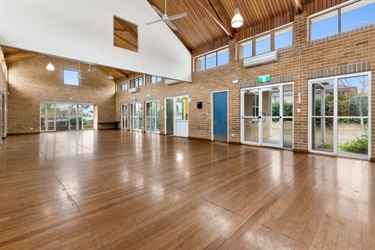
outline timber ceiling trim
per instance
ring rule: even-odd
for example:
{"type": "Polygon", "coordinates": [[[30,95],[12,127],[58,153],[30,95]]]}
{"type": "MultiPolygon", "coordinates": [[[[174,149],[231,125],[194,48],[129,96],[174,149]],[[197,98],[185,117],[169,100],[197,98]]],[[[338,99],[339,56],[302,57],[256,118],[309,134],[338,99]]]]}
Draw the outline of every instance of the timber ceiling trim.
{"type": "MultiPolygon", "coordinates": [[[[27,51],[8,47],[2,46],[1,49],[3,52],[4,60],[8,68],[11,67],[11,64],[19,62],[25,60],[37,57],[46,57],[46,55],[41,54],[27,51]]],[[[93,68],[97,68],[103,72],[108,75],[111,73],[114,79],[114,83],[119,83],[124,81],[128,79],[130,75],[135,73],[135,72],[119,69],[112,68],[105,66],[87,63],[85,62],[81,62],[81,64],[86,64],[93,68]]],[[[66,59],[60,58],[63,60],[68,60],[70,59],[66,59]]],[[[52,60],[53,61],[53,57],[50,57],[52,60]]],[[[47,60],[46,63],[48,62],[47,60]]]]}

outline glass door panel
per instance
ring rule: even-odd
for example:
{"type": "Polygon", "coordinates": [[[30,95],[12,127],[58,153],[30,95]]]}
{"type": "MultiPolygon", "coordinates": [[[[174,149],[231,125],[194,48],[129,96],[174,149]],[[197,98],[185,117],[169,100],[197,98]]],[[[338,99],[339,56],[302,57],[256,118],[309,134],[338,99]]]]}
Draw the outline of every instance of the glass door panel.
{"type": "Polygon", "coordinates": [[[56,130],[58,131],[69,130],[69,104],[56,104],[56,130]]]}
{"type": "Polygon", "coordinates": [[[47,122],[46,127],[46,131],[54,131],[55,129],[55,104],[46,104],[47,120],[46,118],[47,122]]]}
{"type": "Polygon", "coordinates": [[[128,129],[127,120],[127,104],[122,104],[121,107],[121,129],[125,130],[128,129]]]}
{"type": "Polygon", "coordinates": [[[259,144],[259,103],[260,95],[259,97],[260,92],[257,90],[249,91],[251,90],[242,90],[242,113],[243,111],[242,118],[242,126],[243,130],[242,135],[242,140],[244,143],[259,144]]]}
{"type": "Polygon", "coordinates": [[[83,129],[93,129],[94,127],[94,106],[92,105],[82,105],[83,125],[83,129]]]}
{"type": "Polygon", "coordinates": [[[319,151],[326,152],[334,152],[335,145],[333,131],[334,121],[333,117],[335,112],[334,97],[334,80],[324,81],[312,84],[312,108],[313,106],[312,115],[312,149],[319,151]]]}
{"type": "Polygon", "coordinates": [[[146,104],[146,118],[145,125],[146,129],[145,127],[146,132],[151,132],[151,119],[152,113],[151,115],[152,111],[151,107],[152,102],[151,101],[147,101],[146,104]]]}
{"type": "Polygon", "coordinates": [[[369,75],[362,75],[360,76],[355,76],[339,78],[337,80],[337,100],[338,104],[337,125],[337,130],[338,136],[337,135],[338,155],[360,158],[368,158],[368,151],[369,145],[368,140],[369,96],[369,75]]]}
{"type": "Polygon", "coordinates": [[[282,122],[283,140],[282,138],[284,148],[292,148],[293,146],[293,84],[287,84],[282,86],[283,90],[282,115],[282,122]]]}
{"type": "Polygon", "coordinates": [[[47,104],[42,103],[41,105],[40,103],[40,130],[42,131],[46,131],[47,129],[47,104]]]}
{"type": "Polygon", "coordinates": [[[261,94],[262,100],[261,110],[262,114],[261,117],[262,135],[262,139],[261,144],[280,147],[280,117],[281,119],[280,112],[280,86],[273,86],[275,87],[264,89],[262,91],[262,96],[261,94]]]}
{"type": "Polygon", "coordinates": [[[77,130],[78,117],[76,116],[78,115],[77,104],[70,104],[70,114],[69,125],[70,125],[69,129],[72,130],[77,130]]]}

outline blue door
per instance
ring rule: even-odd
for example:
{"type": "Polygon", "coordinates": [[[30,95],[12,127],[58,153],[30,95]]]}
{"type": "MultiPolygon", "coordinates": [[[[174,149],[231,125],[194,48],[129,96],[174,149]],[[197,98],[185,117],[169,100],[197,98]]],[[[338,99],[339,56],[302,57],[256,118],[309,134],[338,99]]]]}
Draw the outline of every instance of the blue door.
{"type": "Polygon", "coordinates": [[[213,127],[214,141],[218,141],[227,142],[228,119],[228,115],[227,110],[228,110],[227,97],[227,92],[221,92],[217,93],[213,93],[213,127]]]}

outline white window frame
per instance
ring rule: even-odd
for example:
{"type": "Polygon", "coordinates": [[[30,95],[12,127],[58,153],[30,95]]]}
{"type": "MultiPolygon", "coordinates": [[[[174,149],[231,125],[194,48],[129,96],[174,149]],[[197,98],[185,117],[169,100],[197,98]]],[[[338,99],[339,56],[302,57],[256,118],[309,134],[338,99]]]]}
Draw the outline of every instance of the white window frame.
{"type": "Polygon", "coordinates": [[[331,77],[312,79],[308,81],[308,151],[312,153],[328,155],[333,155],[338,156],[338,111],[337,83],[339,78],[346,78],[367,75],[369,79],[368,92],[369,92],[368,101],[368,132],[367,130],[368,138],[368,161],[371,157],[371,97],[372,99],[371,92],[371,82],[372,80],[371,75],[371,71],[368,72],[363,72],[351,74],[342,75],[338,75],[331,77]],[[313,135],[312,130],[313,108],[311,104],[313,100],[312,99],[312,86],[316,83],[324,82],[327,81],[334,81],[334,93],[335,91],[334,100],[334,104],[333,127],[333,152],[327,152],[315,150],[312,147],[313,135]]]}
{"type": "Polygon", "coordinates": [[[283,25],[274,29],[264,32],[249,38],[244,39],[238,42],[236,47],[238,48],[237,54],[237,58],[241,59],[248,58],[246,57],[242,57],[240,56],[244,53],[240,50],[244,47],[242,45],[250,42],[251,40],[252,46],[252,55],[248,57],[252,57],[260,54],[256,54],[256,40],[265,36],[270,35],[270,51],[280,50],[286,48],[290,47],[294,45],[294,30],[293,23],[289,23],[284,25],[283,25]],[[275,49],[275,37],[276,33],[281,32],[284,30],[288,30],[291,29],[292,33],[292,44],[288,46],[282,47],[278,49],[275,49]]]}
{"type": "Polygon", "coordinates": [[[194,68],[194,72],[198,72],[207,70],[219,67],[225,65],[226,65],[229,63],[230,55],[229,46],[225,46],[218,49],[210,51],[204,54],[202,54],[198,56],[194,57],[193,63],[194,68]],[[218,65],[218,55],[222,53],[223,50],[227,50],[228,52],[228,62],[224,64],[218,65]],[[212,54],[215,54],[216,62],[216,66],[209,68],[206,67],[206,58],[208,56],[212,54]],[[200,60],[198,59],[201,58],[204,57],[205,59],[204,58],[205,65],[204,69],[198,70],[196,68],[196,64],[197,66],[196,60],[200,60]]]}

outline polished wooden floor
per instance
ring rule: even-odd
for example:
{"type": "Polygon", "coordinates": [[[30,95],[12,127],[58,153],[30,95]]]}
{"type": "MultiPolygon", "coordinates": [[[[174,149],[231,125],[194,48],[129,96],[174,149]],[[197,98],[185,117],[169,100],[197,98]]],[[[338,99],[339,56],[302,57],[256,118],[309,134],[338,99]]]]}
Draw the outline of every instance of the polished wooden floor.
{"type": "Polygon", "coordinates": [[[215,249],[278,249],[282,248],[301,249],[375,249],[375,165],[367,161],[296,153],[274,149],[261,148],[147,134],[118,131],[85,131],[49,133],[34,135],[9,136],[0,148],[0,249],[215,249]]]}

